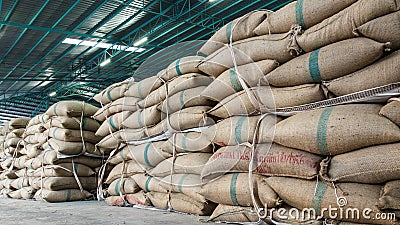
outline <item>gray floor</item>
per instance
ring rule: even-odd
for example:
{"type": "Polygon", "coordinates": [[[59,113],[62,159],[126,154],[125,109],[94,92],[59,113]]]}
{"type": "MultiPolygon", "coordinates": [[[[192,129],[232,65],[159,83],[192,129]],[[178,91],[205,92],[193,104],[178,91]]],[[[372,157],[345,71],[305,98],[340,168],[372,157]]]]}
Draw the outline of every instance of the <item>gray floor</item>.
{"type": "Polygon", "coordinates": [[[41,201],[24,200],[4,199],[0,199],[0,225],[17,224],[28,224],[32,225],[39,224],[105,224],[129,224],[142,225],[167,224],[180,225],[186,224],[202,225],[213,224],[199,222],[199,219],[205,219],[208,217],[203,217],[156,211],[126,207],[114,207],[106,205],[104,202],[90,201],[78,202],[56,203],[48,203],[41,201]]]}

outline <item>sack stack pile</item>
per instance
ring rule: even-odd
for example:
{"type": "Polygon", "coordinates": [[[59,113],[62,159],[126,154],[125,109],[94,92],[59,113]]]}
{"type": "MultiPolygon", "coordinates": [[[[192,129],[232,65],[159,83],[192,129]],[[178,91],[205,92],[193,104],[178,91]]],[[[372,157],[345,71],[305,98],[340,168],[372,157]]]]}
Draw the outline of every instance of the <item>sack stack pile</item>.
{"type": "Polygon", "coordinates": [[[51,106],[45,113],[49,118],[45,125],[48,138],[47,142],[43,144],[45,150],[41,154],[31,161],[32,167],[36,169],[33,173],[32,187],[37,190],[34,199],[42,199],[49,202],[58,202],[84,200],[92,196],[91,192],[95,193],[97,182],[96,172],[101,165],[101,161],[106,153],[101,149],[95,149],[95,145],[101,138],[94,134],[100,126],[98,122],[90,117],[94,115],[98,108],[92,105],[83,102],[75,101],[61,101],[51,106]]]}

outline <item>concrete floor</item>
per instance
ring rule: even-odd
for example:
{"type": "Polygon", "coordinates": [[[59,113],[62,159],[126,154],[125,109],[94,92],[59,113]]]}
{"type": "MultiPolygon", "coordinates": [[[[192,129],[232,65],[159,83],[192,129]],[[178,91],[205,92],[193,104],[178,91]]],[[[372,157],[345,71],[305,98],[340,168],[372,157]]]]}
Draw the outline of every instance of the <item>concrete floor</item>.
{"type": "Polygon", "coordinates": [[[28,224],[32,225],[37,224],[50,224],[54,225],[69,224],[79,225],[82,224],[95,225],[105,224],[109,225],[124,224],[145,225],[166,224],[181,225],[185,224],[202,225],[213,224],[199,222],[199,219],[204,219],[208,218],[191,215],[186,215],[182,214],[148,210],[129,207],[123,207],[107,206],[104,202],[92,201],[57,203],[48,203],[41,201],[26,200],[0,199],[0,225],[28,224]]]}

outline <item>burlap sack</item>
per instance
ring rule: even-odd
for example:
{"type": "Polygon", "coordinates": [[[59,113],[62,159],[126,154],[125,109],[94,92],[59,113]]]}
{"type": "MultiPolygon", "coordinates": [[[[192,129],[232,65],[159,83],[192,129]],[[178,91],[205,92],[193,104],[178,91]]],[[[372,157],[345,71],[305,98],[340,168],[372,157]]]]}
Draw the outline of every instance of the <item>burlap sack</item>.
{"type": "Polygon", "coordinates": [[[156,166],[161,162],[166,159],[172,156],[171,154],[162,151],[161,148],[164,142],[162,141],[160,142],[151,142],[135,146],[136,145],[127,145],[127,146],[129,153],[129,157],[141,164],[145,165],[150,168],[152,168],[156,166]]]}
{"type": "Polygon", "coordinates": [[[276,125],[274,142],[289,147],[295,148],[322,155],[335,155],[347,152],[364,147],[381,144],[396,142],[400,140],[400,128],[384,117],[378,115],[381,106],[374,104],[351,104],[318,109],[310,111],[303,112],[288,118],[280,122],[276,125]]]}
{"type": "Polygon", "coordinates": [[[148,138],[157,136],[162,135],[166,130],[167,132],[166,122],[165,124],[165,119],[155,125],[150,127],[146,127],[145,129],[145,133],[148,138]]]}
{"type": "Polygon", "coordinates": [[[23,169],[25,167],[25,163],[28,159],[28,156],[24,155],[22,156],[21,156],[17,158],[16,157],[13,164],[16,169],[23,169]]]}
{"type": "Polygon", "coordinates": [[[24,199],[33,199],[34,195],[36,192],[36,190],[34,188],[30,187],[25,187],[21,189],[20,190],[21,198],[24,199]]]}
{"type": "Polygon", "coordinates": [[[139,174],[136,174],[131,177],[133,178],[140,188],[146,192],[163,192],[167,193],[167,191],[159,185],[160,182],[162,178],[160,177],[155,177],[149,176],[143,173],[139,174]]]}
{"type": "Polygon", "coordinates": [[[25,129],[25,131],[23,135],[25,137],[29,135],[31,135],[37,133],[41,133],[45,130],[47,129],[41,124],[35,124],[37,125],[33,125],[25,129]]]}
{"type": "Polygon", "coordinates": [[[60,101],[60,102],[53,104],[46,112],[47,115],[52,116],[61,116],[78,117],[84,115],[82,116],[87,116],[89,117],[95,114],[98,109],[98,108],[90,104],[84,102],[76,101],[60,101]]]}
{"type": "Polygon", "coordinates": [[[157,109],[159,105],[155,105],[141,110],[139,110],[130,115],[126,118],[124,120],[122,123],[123,126],[128,128],[137,129],[154,125],[160,122],[161,120],[161,112],[157,109]]]}
{"type": "Polygon", "coordinates": [[[51,118],[48,115],[44,114],[38,114],[29,121],[26,127],[30,127],[37,124],[44,124],[51,118]]]}
{"type": "MultiPolygon", "coordinates": [[[[202,195],[207,199],[216,203],[221,204],[239,206],[253,206],[251,194],[249,186],[249,178],[248,173],[229,173],[210,182],[205,183],[202,187],[200,193],[202,195]]],[[[263,178],[259,175],[253,174],[253,178],[254,196],[256,200],[260,200],[259,199],[258,193],[263,194],[265,199],[264,200],[269,203],[268,205],[272,207],[276,206],[278,203],[278,198],[274,191],[273,191],[266,185],[264,185],[257,187],[257,182],[263,178]]]]}
{"type": "Polygon", "coordinates": [[[29,159],[30,158],[34,158],[41,154],[41,153],[43,150],[41,146],[41,144],[37,144],[33,145],[31,144],[27,144],[26,146],[25,144],[26,153],[29,159]]]}
{"type": "Polygon", "coordinates": [[[309,83],[319,83],[322,81],[330,80],[349,74],[365,67],[382,57],[385,50],[389,49],[389,44],[379,43],[367,38],[354,38],[331,44],[314,51],[300,56],[284,64],[268,74],[265,78],[270,84],[279,87],[294,86],[309,83]]]}
{"type": "Polygon", "coordinates": [[[4,143],[4,147],[6,148],[10,147],[14,147],[14,149],[17,145],[22,139],[20,138],[8,138],[10,139],[6,139],[6,141],[4,143]]]}
{"type": "Polygon", "coordinates": [[[390,42],[392,49],[396,50],[400,49],[400,39],[398,38],[400,35],[400,12],[398,11],[378,18],[366,23],[355,29],[355,31],[358,35],[367,37],[373,39],[382,43],[390,42]]]}
{"type": "Polygon", "coordinates": [[[166,99],[167,95],[167,87],[168,89],[168,97],[187,89],[189,89],[201,86],[206,86],[210,84],[213,80],[212,78],[198,73],[188,73],[190,74],[185,74],[174,79],[170,81],[166,84],[153,91],[143,100],[137,103],[142,108],[146,108],[157,104],[161,102],[166,99]]]}
{"type": "Polygon", "coordinates": [[[92,117],[97,120],[102,122],[112,115],[123,111],[129,111],[134,112],[139,109],[138,108],[136,103],[140,101],[142,99],[135,97],[122,97],[104,106],[97,111],[92,117]]]}
{"type": "Polygon", "coordinates": [[[398,0],[382,0],[378,1],[374,0],[360,0],[334,15],[324,20],[320,23],[308,29],[301,35],[296,37],[298,45],[306,52],[310,52],[326,45],[357,36],[353,31],[353,30],[358,27],[367,22],[381,16],[394,12],[398,10],[398,0]]]}
{"type": "MultiPolygon", "coordinates": [[[[266,59],[277,60],[280,64],[289,61],[292,57],[287,48],[290,38],[289,34],[275,34],[273,35],[267,35],[245,39],[240,41],[234,42],[232,45],[237,65],[238,66],[266,59]]],[[[227,46],[224,46],[210,55],[201,62],[198,67],[201,71],[211,76],[218,77],[221,73],[230,68],[234,67],[231,52],[227,46]]]]}
{"type": "MultiPolygon", "coordinates": [[[[329,218],[329,210],[322,211],[321,209],[335,208],[339,208],[339,203],[345,213],[348,208],[355,208],[360,210],[360,215],[363,210],[367,208],[371,209],[369,216],[374,219],[375,214],[380,212],[378,208],[374,205],[379,198],[381,186],[377,185],[372,185],[352,183],[344,183],[336,184],[336,193],[334,188],[323,182],[311,181],[304,180],[293,178],[271,177],[266,179],[268,184],[274,189],[283,200],[286,203],[299,209],[310,208],[314,208],[318,216],[323,212],[324,218],[329,218]]],[[[350,216],[344,216],[340,220],[352,222],[374,224],[398,224],[394,221],[384,220],[377,220],[367,219],[362,216],[358,219],[353,218],[350,216]]]]}
{"type": "Polygon", "coordinates": [[[150,201],[143,191],[140,191],[140,192],[132,194],[128,194],[123,196],[124,199],[123,199],[119,196],[110,196],[105,199],[105,201],[108,205],[117,206],[126,206],[124,205],[126,202],[130,204],[135,205],[151,206],[151,202],[150,201]],[[124,201],[125,199],[125,203],[124,201]]]}
{"type": "Polygon", "coordinates": [[[186,108],[176,112],[169,116],[169,122],[166,118],[164,127],[168,127],[168,122],[172,129],[173,129],[177,131],[182,131],[193,128],[197,128],[207,126],[214,124],[213,118],[207,117],[206,112],[212,108],[208,106],[194,106],[196,107],[192,107],[186,108]]]}
{"type": "Polygon", "coordinates": [[[29,185],[28,178],[26,177],[20,177],[14,180],[12,180],[12,182],[10,184],[11,187],[17,189],[22,189],[24,187],[28,187],[29,185]]]}
{"type": "Polygon", "coordinates": [[[392,180],[400,179],[400,164],[398,163],[400,159],[400,143],[395,143],[393,144],[389,144],[369,147],[343,154],[337,155],[330,159],[324,160],[321,164],[321,177],[328,181],[362,183],[371,184],[377,184],[392,180]]]}
{"type": "Polygon", "coordinates": [[[79,177],[86,177],[94,175],[95,173],[91,168],[85,165],[76,163],[59,163],[61,164],[53,165],[48,165],[37,169],[34,174],[35,177],[43,177],[41,176],[48,177],[72,177],[74,176],[73,171],[75,171],[76,175],[79,177]]]}
{"type": "Polygon", "coordinates": [[[377,206],[382,210],[388,209],[393,210],[400,210],[400,180],[395,180],[393,181],[387,182],[381,191],[379,201],[378,199],[377,206]]]}
{"type": "Polygon", "coordinates": [[[124,161],[132,160],[132,157],[129,150],[128,145],[126,145],[107,160],[107,162],[111,164],[116,165],[123,162],[124,161]]]}
{"type": "Polygon", "coordinates": [[[381,86],[386,85],[392,83],[400,82],[399,67],[400,69],[400,50],[397,51],[367,67],[343,77],[338,78],[329,82],[325,84],[329,91],[335,95],[340,96],[381,86]]]}
{"type": "Polygon", "coordinates": [[[171,96],[160,104],[158,108],[161,112],[171,114],[185,108],[196,106],[211,106],[215,105],[215,103],[200,95],[206,88],[208,86],[202,86],[194,88],[193,88],[181,91],[171,96]]]}
{"type": "Polygon", "coordinates": [[[186,57],[180,58],[171,63],[166,69],[165,73],[164,73],[159,77],[166,81],[167,81],[181,75],[191,73],[201,73],[201,72],[197,67],[197,65],[205,58],[201,56],[188,56],[186,57]]]}
{"type": "Polygon", "coordinates": [[[114,149],[118,147],[123,143],[127,142],[128,141],[137,141],[147,137],[146,132],[145,134],[145,129],[122,129],[103,138],[96,146],[101,148],[110,149],[114,149]]]}
{"type": "Polygon", "coordinates": [[[253,87],[259,84],[264,85],[268,85],[262,77],[276,68],[279,64],[274,60],[261,60],[261,61],[249,63],[244,65],[238,66],[239,73],[236,73],[235,68],[231,68],[225,71],[214,80],[201,94],[203,96],[214,101],[220,101],[227,97],[243,90],[242,86],[238,78],[239,74],[248,86],[253,87]]]}
{"type": "Polygon", "coordinates": [[[380,115],[384,116],[389,119],[393,122],[400,126],[400,113],[399,115],[400,109],[400,99],[398,98],[394,98],[389,100],[389,103],[382,107],[379,113],[380,115]]]}
{"type": "Polygon", "coordinates": [[[7,132],[6,139],[12,138],[15,138],[22,137],[23,133],[25,132],[25,128],[17,128],[19,129],[15,129],[11,130],[8,134],[7,132]]]}
{"type": "Polygon", "coordinates": [[[15,119],[11,119],[8,124],[9,128],[14,129],[25,128],[29,122],[31,118],[13,118],[15,119]]]}
{"type": "MultiPolygon", "coordinates": [[[[322,157],[296,149],[289,148],[276,144],[257,144],[255,151],[255,160],[252,167],[254,173],[270,176],[286,176],[307,179],[314,179],[318,174],[319,168],[319,164],[322,160],[322,157]]],[[[248,172],[251,158],[251,148],[244,146],[226,146],[216,151],[203,168],[201,176],[203,180],[210,180],[220,176],[227,172],[248,172]]]]}
{"type": "Polygon", "coordinates": [[[172,157],[161,162],[154,168],[149,171],[148,170],[148,174],[155,177],[164,177],[168,175],[175,174],[184,174],[184,173],[200,175],[203,168],[212,154],[206,153],[191,153],[189,154],[182,155],[176,157],[174,161],[173,157],[172,157]]]}
{"type": "Polygon", "coordinates": [[[41,133],[36,133],[32,135],[29,135],[24,138],[24,142],[28,144],[41,144],[43,145],[47,140],[47,136],[48,132],[45,132],[41,133]]]}
{"type": "Polygon", "coordinates": [[[153,76],[142,80],[129,87],[129,89],[125,92],[125,96],[138,97],[136,98],[144,99],[149,93],[163,85],[163,82],[157,76],[153,76]]]}
{"type": "Polygon", "coordinates": [[[30,159],[25,162],[25,167],[29,169],[35,170],[42,166],[41,162],[40,157],[36,157],[31,159],[30,159]]]}
{"type": "Polygon", "coordinates": [[[81,142],[67,142],[58,140],[54,138],[50,138],[48,142],[48,143],[51,147],[53,149],[62,154],[69,155],[76,155],[87,152],[88,153],[97,155],[101,155],[101,152],[96,150],[94,145],[88,142],[83,143],[81,142]]]}
{"type": "Polygon", "coordinates": [[[94,132],[88,131],[83,130],[83,131],[78,130],[64,129],[65,128],[52,127],[49,131],[49,136],[53,138],[61,141],[70,142],[82,142],[82,139],[86,141],[94,144],[101,140],[102,138],[103,137],[96,136],[94,132]]]}
{"type": "Polygon", "coordinates": [[[124,162],[117,165],[112,169],[105,182],[106,184],[110,184],[115,180],[122,177],[129,177],[136,174],[141,173],[143,173],[149,168],[144,165],[142,165],[133,160],[129,160],[131,161],[124,162]]]}
{"type": "Polygon", "coordinates": [[[124,81],[122,82],[116,83],[111,85],[99,93],[94,96],[93,99],[98,102],[102,104],[106,104],[111,102],[124,96],[125,92],[128,90],[131,85],[135,85],[135,83],[128,81],[124,81]]]}
{"type": "MultiPolygon", "coordinates": [[[[41,180],[42,179],[35,179],[33,182],[32,186],[36,189],[41,189],[41,185],[43,184],[42,188],[47,190],[56,191],[67,189],[79,189],[79,185],[74,177],[45,177],[41,180]]],[[[83,190],[96,190],[97,186],[97,181],[96,177],[79,177],[79,181],[82,186],[83,190]]]]}
{"type": "Polygon", "coordinates": [[[20,199],[22,198],[21,191],[22,190],[18,190],[12,191],[10,190],[9,194],[8,192],[6,196],[10,197],[8,198],[16,199],[20,199]]]}
{"type": "Polygon", "coordinates": [[[109,134],[117,131],[121,129],[122,127],[122,122],[129,117],[132,113],[133,112],[127,111],[123,111],[112,115],[105,120],[97,130],[95,134],[95,135],[104,137],[105,136],[109,135],[109,134]]]}
{"type": "Polygon", "coordinates": [[[83,119],[80,118],[82,117],[77,117],[59,116],[55,116],[50,119],[45,125],[48,130],[52,127],[57,127],[67,129],[80,130],[82,125],[82,130],[90,131],[95,132],[99,129],[100,125],[97,121],[88,117],[83,117],[83,119]]]}
{"type": "Polygon", "coordinates": [[[108,188],[107,191],[110,195],[117,196],[127,194],[132,194],[137,192],[141,189],[139,187],[133,179],[128,177],[129,178],[117,179],[112,182],[111,183],[108,188]]]}
{"type": "Polygon", "coordinates": [[[59,158],[57,154],[59,154],[54,150],[49,150],[51,151],[46,151],[39,157],[38,157],[41,162],[46,165],[56,165],[62,163],[72,163],[73,160],[76,163],[85,165],[91,168],[95,168],[101,166],[102,164],[102,159],[100,158],[90,157],[82,155],[80,156],[75,157],[59,158]]]}
{"type": "Polygon", "coordinates": [[[226,43],[229,43],[232,35],[232,41],[236,41],[256,36],[253,30],[268,16],[269,12],[266,10],[254,11],[249,13],[230,22],[221,28],[203,45],[199,51],[202,54],[207,55],[211,54],[220,48],[226,43]]]}
{"type": "Polygon", "coordinates": [[[190,197],[199,202],[206,202],[206,200],[203,196],[199,194],[201,189],[201,182],[200,175],[190,174],[176,174],[172,175],[169,175],[165,177],[160,181],[159,185],[167,191],[170,191],[176,193],[181,193],[186,195],[190,197]]]}
{"type": "Polygon", "coordinates": [[[258,35],[263,35],[273,33],[283,33],[288,32],[293,24],[297,24],[301,25],[303,29],[309,28],[319,23],[325,19],[339,12],[358,0],[327,0],[323,1],[317,0],[299,0],[288,4],[283,7],[275,12],[268,15],[267,17],[259,26],[255,28],[254,32],[258,35]]]}
{"type": "Polygon", "coordinates": [[[213,212],[208,221],[215,222],[227,222],[234,223],[255,222],[253,223],[258,222],[259,218],[258,219],[257,212],[251,207],[247,207],[235,206],[219,204],[213,212]]]}
{"type": "Polygon", "coordinates": [[[46,201],[51,203],[60,202],[79,201],[84,200],[92,196],[93,195],[88,192],[84,190],[82,193],[79,189],[68,189],[56,191],[54,191],[43,189],[39,189],[36,193],[34,197],[36,199],[42,199],[46,201]]]}
{"type": "MultiPolygon", "coordinates": [[[[260,105],[261,110],[270,109],[289,107],[302,105],[320,101],[325,99],[325,95],[319,84],[306,84],[292,87],[276,88],[269,86],[263,86],[251,88],[250,90],[258,101],[260,105]]],[[[256,107],[250,100],[249,96],[245,91],[241,91],[224,99],[220,102],[212,109],[207,113],[221,118],[225,118],[236,115],[250,115],[256,112],[256,107]]]]}
{"type": "Polygon", "coordinates": [[[171,137],[166,141],[164,143],[161,147],[163,151],[168,153],[173,154],[175,147],[175,153],[179,153],[202,152],[209,153],[213,152],[214,148],[211,141],[209,141],[209,138],[205,136],[203,132],[187,132],[185,133],[177,133],[175,134],[175,138],[171,137]]]}
{"type": "Polygon", "coordinates": [[[173,210],[180,212],[188,213],[203,216],[210,215],[216,206],[217,205],[210,202],[206,203],[197,201],[181,193],[173,193],[169,194],[167,193],[151,192],[146,194],[150,200],[154,207],[161,209],[168,209],[169,204],[167,203],[169,202],[173,210]]]}

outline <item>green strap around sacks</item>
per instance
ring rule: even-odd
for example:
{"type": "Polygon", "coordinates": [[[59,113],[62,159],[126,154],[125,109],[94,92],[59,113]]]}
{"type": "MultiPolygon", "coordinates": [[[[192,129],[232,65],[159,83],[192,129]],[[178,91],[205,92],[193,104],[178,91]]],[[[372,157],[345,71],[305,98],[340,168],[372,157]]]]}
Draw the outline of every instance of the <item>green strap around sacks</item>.
{"type": "Polygon", "coordinates": [[[139,112],[141,113],[138,113],[137,120],[138,124],[140,125],[138,126],[145,127],[143,122],[142,119],[142,115],[143,111],[139,112]]]}
{"type": "Polygon", "coordinates": [[[189,152],[188,148],[187,147],[187,137],[189,133],[185,133],[183,134],[182,143],[182,147],[183,151],[187,153],[188,152],[189,152]]]}
{"type": "Polygon", "coordinates": [[[110,115],[110,121],[109,119],[110,123],[109,123],[111,127],[114,131],[115,131],[119,130],[118,129],[115,124],[113,120],[114,116],[113,114],[111,117],[110,115]]]}
{"type": "Polygon", "coordinates": [[[243,89],[239,82],[238,78],[237,78],[235,69],[230,69],[230,78],[231,84],[233,88],[236,92],[242,91],[243,89]]]}
{"type": "Polygon", "coordinates": [[[179,66],[181,59],[178,59],[176,62],[175,67],[176,71],[179,76],[183,75],[181,71],[179,66]]]}
{"type": "Polygon", "coordinates": [[[70,189],[65,190],[67,191],[66,195],[66,199],[67,203],[69,201],[71,201],[72,190],[70,189]]]}
{"type": "Polygon", "coordinates": [[[58,102],[55,104],[54,103],[53,112],[55,116],[58,116],[56,108],[57,108],[58,102]]]}
{"type": "Polygon", "coordinates": [[[124,160],[122,161],[124,161],[128,160],[125,158],[123,153],[124,149],[121,150],[119,152],[120,157],[124,160]]]}
{"type": "Polygon", "coordinates": [[[82,128],[84,128],[87,122],[87,117],[83,117],[82,121],[81,122],[82,124],[82,128]]]}
{"type": "Polygon", "coordinates": [[[243,143],[242,136],[242,132],[241,134],[242,130],[244,121],[247,117],[245,116],[241,116],[237,122],[236,124],[235,131],[235,140],[238,144],[243,143]]]}
{"type": "Polygon", "coordinates": [[[309,72],[312,79],[315,83],[318,83],[322,81],[322,79],[319,67],[319,57],[320,49],[314,50],[316,51],[311,52],[309,59],[309,72]]]}
{"type": "Polygon", "coordinates": [[[226,37],[228,41],[229,42],[232,30],[232,21],[228,23],[226,27],[226,37]]]}
{"type": "Polygon", "coordinates": [[[153,177],[152,176],[148,176],[148,177],[145,184],[145,192],[150,192],[149,187],[150,181],[151,181],[153,177]]]}
{"type": "Polygon", "coordinates": [[[56,137],[56,133],[58,129],[57,126],[53,131],[52,134],[54,139],[56,137]]]}
{"type": "Polygon", "coordinates": [[[307,27],[304,20],[303,13],[303,0],[298,0],[296,3],[296,18],[297,24],[299,24],[303,29],[307,29],[307,27]]]}
{"type": "Polygon", "coordinates": [[[237,180],[239,173],[234,173],[233,172],[231,181],[230,186],[230,195],[232,202],[234,206],[239,206],[238,200],[237,199],[236,186],[237,180]]]}
{"type": "Polygon", "coordinates": [[[122,179],[118,179],[114,188],[115,192],[119,197],[120,194],[119,187],[121,180],[122,179]]]}
{"type": "Polygon", "coordinates": [[[181,108],[182,110],[185,106],[184,95],[185,90],[184,90],[182,91],[181,91],[179,99],[180,100],[181,108]]]}
{"type": "Polygon", "coordinates": [[[153,143],[154,142],[150,142],[145,146],[144,155],[144,159],[146,163],[149,167],[154,167],[151,163],[148,157],[148,152],[150,147],[153,143]]]}
{"type": "Polygon", "coordinates": [[[318,149],[322,155],[329,155],[329,150],[327,142],[327,130],[329,118],[333,110],[333,107],[328,107],[321,113],[318,124],[317,131],[317,140],[318,149]]]}
{"type": "Polygon", "coordinates": [[[184,180],[186,179],[189,174],[184,174],[181,178],[178,183],[178,190],[181,194],[182,192],[182,188],[184,180]]]}
{"type": "Polygon", "coordinates": [[[311,208],[313,208],[317,211],[315,212],[321,212],[321,204],[325,194],[328,187],[326,183],[319,181],[318,181],[315,193],[312,200],[311,204],[311,208]]]}
{"type": "Polygon", "coordinates": [[[110,102],[114,101],[113,100],[111,96],[111,92],[110,94],[111,90],[110,89],[111,88],[107,89],[107,97],[110,102]]]}
{"type": "Polygon", "coordinates": [[[142,86],[141,88],[142,83],[140,81],[137,86],[138,90],[139,97],[142,99],[144,99],[145,98],[142,92],[142,86]]]}
{"type": "Polygon", "coordinates": [[[79,164],[78,164],[74,162],[73,165],[74,163],[74,170],[77,175],[78,171],[79,164]]]}

